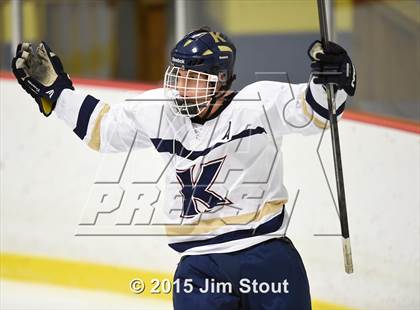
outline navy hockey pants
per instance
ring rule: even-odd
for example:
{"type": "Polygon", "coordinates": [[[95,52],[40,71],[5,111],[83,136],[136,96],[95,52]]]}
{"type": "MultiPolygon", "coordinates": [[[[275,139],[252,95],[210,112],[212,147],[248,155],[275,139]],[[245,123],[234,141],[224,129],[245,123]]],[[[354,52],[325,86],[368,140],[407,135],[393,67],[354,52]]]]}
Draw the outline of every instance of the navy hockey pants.
{"type": "Polygon", "coordinates": [[[199,310],[268,310],[297,309],[302,310],[311,309],[311,305],[309,285],[305,269],[300,256],[290,240],[286,238],[278,238],[269,240],[246,249],[230,253],[185,256],[181,258],[174,276],[174,289],[173,294],[174,310],[181,310],[192,309],[199,310]]]}

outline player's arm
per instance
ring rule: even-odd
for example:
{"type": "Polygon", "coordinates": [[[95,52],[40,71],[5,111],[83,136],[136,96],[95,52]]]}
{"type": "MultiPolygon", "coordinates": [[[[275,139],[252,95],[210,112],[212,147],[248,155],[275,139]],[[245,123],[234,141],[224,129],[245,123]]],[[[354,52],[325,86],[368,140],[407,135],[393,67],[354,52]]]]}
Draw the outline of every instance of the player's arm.
{"type": "Polygon", "coordinates": [[[127,152],[131,147],[138,148],[150,146],[150,141],[136,121],[135,109],[130,104],[110,104],[104,101],[78,91],[64,89],[57,101],[56,106],[54,111],[58,118],[62,119],[73,131],[78,137],[94,150],[107,153],[112,152],[127,152]]]}
{"type": "Polygon", "coordinates": [[[69,76],[65,73],[60,59],[43,41],[35,51],[29,43],[19,44],[16,54],[12,62],[12,70],[19,83],[35,100],[41,113],[47,117],[53,112],[69,126],[80,139],[93,149],[103,152],[116,152],[129,150],[135,139],[136,147],[149,146],[148,138],[138,132],[138,126],[134,126],[133,122],[134,114],[127,105],[110,105],[92,96],[75,91],[69,76]]]}

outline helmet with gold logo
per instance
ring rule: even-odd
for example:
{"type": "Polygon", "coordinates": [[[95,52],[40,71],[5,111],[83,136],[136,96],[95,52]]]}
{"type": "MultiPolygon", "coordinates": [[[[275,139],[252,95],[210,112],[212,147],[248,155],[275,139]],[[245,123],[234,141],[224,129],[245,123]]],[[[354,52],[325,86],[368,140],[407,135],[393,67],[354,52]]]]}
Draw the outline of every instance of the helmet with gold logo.
{"type": "Polygon", "coordinates": [[[208,28],[201,28],[188,34],[181,40],[176,45],[171,52],[171,65],[166,69],[164,85],[166,95],[171,99],[174,99],[173,105],[175,113],[191,117],[196,116],[212,102],[223,95],[225,91],[229,89],[235,77],[233,72],[236,54],[236,49],[234,45],[227,36],[219,32],[213,32],[208,28]]]}

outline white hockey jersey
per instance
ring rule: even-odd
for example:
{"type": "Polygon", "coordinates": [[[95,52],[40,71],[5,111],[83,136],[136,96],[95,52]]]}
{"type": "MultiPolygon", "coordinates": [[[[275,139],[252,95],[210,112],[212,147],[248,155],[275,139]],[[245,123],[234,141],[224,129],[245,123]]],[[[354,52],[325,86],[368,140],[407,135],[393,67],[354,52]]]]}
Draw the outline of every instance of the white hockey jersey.
{"type": "MultiPolygon", "coordinates": [[[[111,105],[93,97],[76,91],[64,90],[58,100],[54,113],[68,124],[79,137],[92,148],[101,152],[127,152],[131,146],[135,149],[152,146],[162,155],[169,166],[166,172],[165,215],[176,224],[166,226],[170,247],[184,255],[191,255],[237,251],[283,234],[287,223],[287,214],[285,207],[288,197],[283,181],[281,143],[283,135],[291,133],[311,134],[320,133],[328,118],[326,93],[322,85],[308,84],[291,84],[268,81],[261,81],[249,85],[237,93],[229,104],[222,107],[218,113],[203,123],[197,123],[186,117],[174,115],[162,88],[144,92],[134,101],[111,105]]],[[[337,114],[341,115],[347,95],[341,90],[336,94],[337,114]]]]}

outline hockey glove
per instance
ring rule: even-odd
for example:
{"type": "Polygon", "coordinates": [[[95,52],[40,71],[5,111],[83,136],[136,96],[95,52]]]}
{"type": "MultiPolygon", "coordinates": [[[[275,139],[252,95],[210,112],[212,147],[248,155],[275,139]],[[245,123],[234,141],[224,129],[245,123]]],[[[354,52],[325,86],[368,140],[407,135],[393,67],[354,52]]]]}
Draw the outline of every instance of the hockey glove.
{"type": "Polygon", "coordinates": [[[34,98],[38,105],[40,110],[45,116],[49,116],[54,109],[58,98],[64,89],[70,89],[75,90],[68,75],[64,72],[62,64],[58,56],[54,54],[45,42],[41,42],[34,53],[31,43],[22,43],[18,45],[16,54],[12,61],[12,70],[18,82],[23,88],[28,93],[34,98]]]}
{"type": "Polygon", "coordinates": [[[335,85],[335,88],[342,89],[350,96],[354,95],[356,88],[356,71],[354,66],[352,63],[350,58],[344,48],[333,42],[328,42],[327,47],[323,48],[320,41],[314,41],[308,49],[308,54],[312,62],[311,66],[312,70],[312,75],[316,78],[312,81],[316,84],[321,84],[325,85],[331,83],[335,85]]]}

